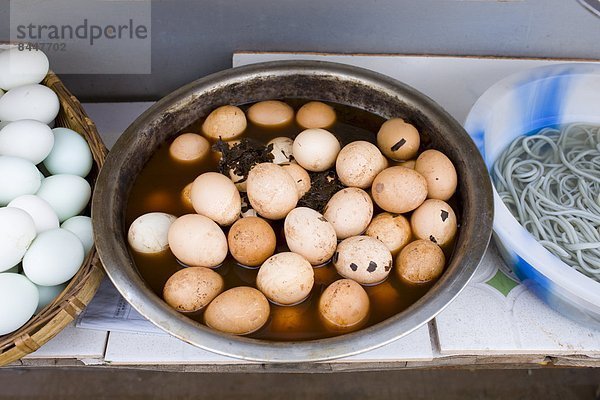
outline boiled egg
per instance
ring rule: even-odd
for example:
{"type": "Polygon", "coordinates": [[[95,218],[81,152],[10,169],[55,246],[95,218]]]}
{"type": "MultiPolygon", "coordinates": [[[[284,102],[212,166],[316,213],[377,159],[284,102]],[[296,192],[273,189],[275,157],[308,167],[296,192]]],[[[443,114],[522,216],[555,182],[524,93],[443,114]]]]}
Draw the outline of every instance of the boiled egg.
{"type": "Polygon", "coordinates": [[[225,105],[216,109],[209,114],[202,125],[202,132],[208,137],[214,139],[230,140],[239,137],[245,130],[247,126],[247,121],[244,112],[238,107],[230,105],[225,105]]]}
{"type": "Polygon", "coordinates": [[[318,310],[322,321],[326,328],[332,331],[339,332],[347,332],[359,329],[367,322],[370,309],[370,303],[369,298],[365,290],[359,284],[347,278],[336,281],[326,288],[319,299],[318,310]]]}
{"type": "Polygon", "coordinates": [[[298,111],[296,117],[297,123],[302,127],[307,129],[316,128],[327,128],[333,125],[336,120],[336,114],[334,108],[324,103],[316,101],[305,103],[298,111]]]}
{"type": "Polygon", "coordinates": [[[377,284],[386,279],[393,265],[392,256],[389,250],[383,243],[378,240],[368,236],[353,236],[342,241],[338,246],[333,258],[333,262],[336,269],[341,276],[351,279],[361,284],[370,285],[377,284]]]}
{"type": "Polygon", "coordinates": [[[382,242],[390,251],[394,255],[398,254],[398,252],[412,240],[412,231],[408,219],[402,215],[395,215],[385,212],[374,217],[368,226],[365,234],[382,242]]]}
{"type": "Polygon", "coordinates": [[[255,217],[247,217],[238,220],[232,225],[228,233],[228,245],[231,253],[238,263],[247,266],[255,267],[259,266],[275,253],[276,245],[276,236],[271,225],[261,218],[255,217]]]}
{"type": "Polygon", "coordinates": [[[283,164],[287,164],[293,161],[293,140],[288,137],[278,137],[269,141],[266,146],[271,145],[273,146],[271,153],[273,155],[273,163],[280,165],[283,164]]]}
{"type": "Polygon", "coordinates": [[[218,266],[223,262],[227,255],[228,249],[226,236],[218,225],[213,221],[205,216],[194,214],[188,214],[178,218],[171,225],[168,232],[168,242],[170,249],[175,256],[187,266],[198,267],[206,267],[213,268],[218,266]]]}
{"type": "Polygon", "coordinates": [[[237,335],[244,335],[252,333],[261,328],[268,320],[270,313],[270,308],[268,300],[259,290],[249,287],[242,286],[230,289],[222,293],[213,300],[207,307],[204,315],[205,323],[212,328],[227,333],[237,335]]]}
{"type": "Polygon", "coordinates": [[[428,198],[436,199],[446,201],[455,193],[457,186],[457,174],[454,166],[448,157],[441,152],[436,150],[427,150],[420,154],[416,161],[414,169],[427,180],[428,198]]]}
{"type": "Polygon", "coordinates": [[[181,162],[195,162],[203,159],[210,153],[210,143],[203,136],[193,133],[185,133],[180,135],[173,141],[169,147],[169,155],[175,160],[181,162]]]}
{"type": "Polygon", "coordinates": [[[340,144],[337,138],[331,133],[324,129],[307,129],[298,134],[294,140],[292,153],[296,162],[308,171],[319,172],[327,170],[331,168],[335,165],[336,159],[340,150],[340,144]]]}
{"type": "Polygon", "coordinates": [[[395,262],[396,268],[396,273],[401,280],[413,284],[422,284],[430,282],[436,279],[442,274],[445,263],[445,257],[443,252],[439,246],[428,240],[416,240],[405,247],[400,253],[395,262]]]}
{"type": "Polygon", "coordinates": [[[298,199],[302,198],[311,188],[311,181],[310,176],[306,170],[299,165],[295,163],[291,164],[282,165],[282,168],[289,174],[290,174],[295,182],[298,193],[298,199]]]}
{"type": "Polygon", "coordinates": [[[238,219],[241,211],[241,198],[239,192],[232,181],[225,176],[216,172],[207,172],[197,177],[194,181],[191,191],[191,198],[194,209],[198,214],[206,216],[222,226],[226,226],[230,225],[238,219]]]}
{"type": "Polygon", "coordinates": [[[305,207],[298,207],[291,211],[287,216],[284,223],[284,232],[287,245],[291,251],[302,256],[314,266],[321,265],[328,261],[334,255],[337,244],[337,238],[334,226],[322,215],[313,209],[305,207]]]}
{"type": "Polygon", "coordinates": [[[343,189],[334,194],[325,207],[323,215],[333,226],[336,232],[337,238],[341,240],[349,237],[359,235],[365,231],[371,220],[373,215],[373,204],[369,195],[363,189],[352,187],[343,189]]]}
{"type": "Polygon", "coordinates": [[[249,201],[253,209],[261,216],[268,219],[276,220],[284,218],[291,210],[295,208],[298,201],[298,193],[295,180],[281,166],[271,163],[261,163],[253,167],[249,173],[247,183],[247,193],[249,201]]]}
{"type": "Polygon", "coordinates": [[[388,166],[387,160],[375,145],[365,141],[355,141],[342,148],[337,157],[336,162],[336,170],[339,180],[346,186],[356,187],[364,189],[369,188],[377,175],[388,166]]]}
{"type": "Polygon", "coordinates": [[[416,156],[420,145],[420,136],[418,130],[411,124],[406,122],[400,118],[394,118],[385,122],[381,127],[377,135],[377,145],[383,154],[393,160],[398,161],[410,160],[416,156]]]}
{"type": "Polygon", "coordinates": [[[168,233],[171,226],[177,218],[172,215],[160,212],[151,212],[143,215],[134,220],[128,231],[128,243],[134,250],[140,253],[153,254],[161,252],[169,248],[168,237],[168,233]]]}
{"type": "Polygon", "coordinates": [[[292,122],[294,118],[294,110],[287,104],[281,101],[274,100],[264,101],[253,104],[247,111],[248,118],[253,124],[264,127],[271,128],[284,126],[292,122]]]}
{"type": "Polygon", "coordinates": [[[314,275],[312,265],[303,257],[298,254],[291,252],[283,252],[272,256],[265,261],[261,266],[258,273],[256,283],[258,288],[268,299],[277,304],[282,305],[293,305],[303,301],[308,297],[313,287],[314,281],[314,275]]]}
{"type": "Polygon", "coordinates": [[[211,269],[200,267],[189,267],[178,271],[169,278],[166,283],[163,290],[163,297],[167,303],[177,311],[187,313],[191,313],[199,311],[206,307],[210,302],[222,292],[225,286],[223,278],[217,273],[211,269]]]}
{"type": "Polygon", "coordinates": [[[371,192],[374,200],[383,210],[394,213],[405,213],[414,210],[423,203],[427,196],[427,183],[424,177],[417,172],[411,169],[399,166],[395,166],[386,169],[379,173],[374,180],[371,192]]]}
{"type": "Polygon", "coordinates": [[[456,216],[452,208],[444,201],[432,199],[428,199],[418,208],[414,211],[411,217],[411,225],[414,235],[419,239],[429,240],[438,245],[443,247],[451,243],[455,236],[457,231],[457,221],[456,216]]]}

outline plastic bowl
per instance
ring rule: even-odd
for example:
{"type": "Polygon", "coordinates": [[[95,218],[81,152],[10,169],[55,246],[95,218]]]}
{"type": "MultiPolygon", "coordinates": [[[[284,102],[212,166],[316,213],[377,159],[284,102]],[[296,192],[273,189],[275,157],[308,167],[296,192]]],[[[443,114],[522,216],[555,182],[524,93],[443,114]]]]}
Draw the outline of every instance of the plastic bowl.
{"type": "MultiPolygon", "coordinates": [[[[547,126],[581,122],[600,124],[600,65],[582,63],[578,64],[562,64],[536,68],[509,76],[489,88],[477,101],[467,117],[465,128],[476,143],[490,172],[496,159],[515,138],[547,126]]],[[[494,187],[494,239],[504,260],[522,282],[552,308],[569,318],[592,328],[600,329],[600,283],[571,268],[543,247],[526,229],[521,226],[501,200],[494,187]]]]}

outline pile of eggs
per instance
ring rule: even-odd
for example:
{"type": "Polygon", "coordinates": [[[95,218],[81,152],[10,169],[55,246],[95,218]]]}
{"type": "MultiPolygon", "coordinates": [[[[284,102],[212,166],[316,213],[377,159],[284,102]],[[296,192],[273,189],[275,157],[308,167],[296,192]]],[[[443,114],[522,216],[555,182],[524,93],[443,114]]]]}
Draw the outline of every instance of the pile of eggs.
{"type": "Polygon", "coordinates": [[[453,164],[442,152],[432,149],[419,153],[422,138],[414,126],[400,118],[389,119],[380,127],[375,143],[355,141],[342,147],[337,137],[329,131],[337,119],[335,108],[316,100],[305,104],[296,112],[285,102],[272,100],[253,104],[245,112],[236,106],[226,105],[213,110],[202,123],[201,133],[182,133],[169,145],[170,158],[183,163],[195,162],[213,156],[218,146],[211,148],[211,143],[224,140],[231,147],[237,146],[249,124],[274,130],[296,122],[303,130],[293,138],[280,136],[267,143],[272,155],[270,162],[256,162],[244,177],[234,168],[223,172],[204,172],[184,188],[180,196],[196,213],[179,216],[158,212],[145,213],[134,220],[128,230],[128,241],[133,251],[145,254],[158,254],[169,250],[184,267],[170,277],[163,288],[163,299],[177,311],[190,314],[201,313],[207,326],[229,334],[244,335],[254,333],[268,322],[271,311],[270,303],[284,308],[305,302],[315,283],[315,269],[332,262],[341,277],[319,294],[318,311],[321,324],[332,332],[342,333],[360,329],[368,319],[370,311],[369,297],[363,286],[381,285],[392,273],[408,285],[427,285],[439,278],[446,264],[444,251],[452,247],[457,230],[457,217],[448,202],[457,189],[457,174],[453,164]],[[342,183],[321,211],[299,204],[305,195],[322,188],[312,186],[311,175],[328,171],[342,183]],[[258,269],[255,287],[239,286],[228,289],[217,269],[230,254],[242,267],[258,269]],[[281,224],[285,243],[278,243],[278,229],[281,224]]]}
{"type": "Polygon", "coordinates": [[[59,112],[59,99],[51,89],[40,84],[49,71],[49,61],[42,51],[22,50],[14,47],[0,51],[0,194],[0,335],[8,334],[20,328],[57,297],[80,268],[93,246],[92,225],[89,217],[80,215],[88,205],[91,195],[91,188],[85,177],[90,173],[93,163],[92,154],[86,141],[78,133],[66,128],[50,128],[59,112]]]}

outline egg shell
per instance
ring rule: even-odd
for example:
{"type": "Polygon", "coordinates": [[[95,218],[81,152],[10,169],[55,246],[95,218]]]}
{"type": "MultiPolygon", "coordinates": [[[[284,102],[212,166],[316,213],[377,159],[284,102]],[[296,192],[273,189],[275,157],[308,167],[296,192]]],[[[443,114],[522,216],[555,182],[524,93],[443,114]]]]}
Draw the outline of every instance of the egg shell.
{"type": "Polygon", "coordinates": [[[30,84],[17,87],[6,92],[4,96],[0,97],[0,120],[5,121],[15,121],[27,119],[37,120],[46,124],[50,124],[55,119],[58,114],[60,106],[58,96],[49,88],[45,86],[37,84],[30,84]]]}
{"type": "Polygon", "coordinates": [[[261,216],[268,219],[276,220],[284,218],[291,210],[295,208],[298,200],[298,194],[296,184],[292,176],[285,171],[282,167],[271,163],[261,163],[253,167],[249,173],[247,183],[247,192],[249,201],[253,209],[261,216]]]}
{"type": "Polygon", "coordinates": [[[369,298],[365,290],[357,283],[349,279],[341,279],[328,286],[322,294],[318,304],[319,314],[324,324],[329,330],[341,332],[347,332],[356,330],[362,327],[368,319],[370,306],[369,298]]]}
{"type": "Polygon", "coordinates": [[[35,194],[41,186],[42,179],[38,170],[34,164],[27,160],[21,158],[6,156],[0,156],[0,189],[0,206],[5,206],[19,196],[29,194],[35,194]]]}
{"type": "Polygon", "coordinates": [[[210,153],[210,143],[203,136],[193,133],[183,133],[173,140],[169,148],[170,156],[177,161],[184,162],[195,162],[203,159],[210,153]]]}
{"type": "Polygon", "coordinates": [[[239,192],[232,181],[225,176],[216,172],[207,172],[197,177],[192,185],[191,196],[193,206],[196,212],[209,218],[221,225],[226,226],[230,225],[238,219],[241,211],[241,200],[239,192]]]}
{"type": "Polygon", "coordinates": [[[34,222],[30,215],[23,210],[16,208],[8,207],[4,207],[0,209],[0,272],[6,271],[19,264],[36,235],[36,230],[34,222]]]}
{"type": "Polygon", "coordinates": [[[43,309],[54,301],[62,292],[68,285],[65,283],[60,285],[50,286],[40,286],[36,285],[39,293],[39,301],[38,306],[35,311],[35,314],[39,314],[43,309]]]}
{"type": "Polygon", "coordinates": [[[84,260],[84,249],[82,244],[75,234],[64,229],[59,228],[40,233],[31,244],[23,259],[23,270],[25,274],[33,283],[43,286],[54,286],[64,283],[73,277],[80,268],[84,260]]]}
{"type": "Polygon", "coordinates": [[[64,221],[79,214],[85,209],[89,202],[91,195],[91,188],[89,183],[82,177],[75,175],[60,174],[51,176],[44,179],[36,195],[49,203],[56,213],[60,222],[64,221]]]}
{"type": "Polygon", "coordinates": [[[59,222],[57,214],[48,202],[35,195],[23,195],[16,198],[9,203],[8,207],[18,208],[28,213],[33,220],[37,233],[52,229],[55,229],[59,227],[59,222]]]}
{"type": "Polygon", "coordinates": [[[412,230],[416,238],[421,239],[429,240],[443,247],[451,243],[455,236],[457,231],[457,221],[456,216],[452,208],[444,201],[432,199],[428,199],[418,208],[414,211],[411,217],[411,224],[412,230]]]}
{"type": "Polygon", "coordinates": [[[436,150],[427,150],[420,154],[416,161],[414,169],[422,175],[427,180],[428,198],[437,199],[447,201],[455,193],[457,186],[457,174],[454,166],[448,157],[441,152],[436,150]]]}
{"type": "Polygon", "coordinates": [[[24,276],[12,273],[0,273],[0,317],[0,336],[8,334],[17,330],[27,323],[34,314],[39,302],[39,294],[36,286],[24,276]]]}
{"type": "Polygon", "coordinates": [[[314,275],[312,266],[305,258],[298,254],[291,252],[283,252],[275,255],[267,259],[261,266],[258,273],[256,283],[258,288],[268,299],[277,304],[282,305],[293,305],[303,301],[309,296],[314,284],[314,275]]]}
{"type": "Polygon", "coordinates": [[[393,264],[392,256],[389,250],[383,243],[378,240],[368,236],[353,236],[342,241],[338,246],[333,258],[333,262],[336,269],[341,276],[351,279],[361,284],[368,285],[378,284],[387,278],[392,268],[393,264]]]}
{"type": "Polygon", "coordinates": [[[401,280],[413,284],[422,284],[430,282],[436,279],[442,274],[445,263],[445,257],[443,252],[439,246],[428,240],[416,240],[405,247],[400,253],[395,262],[396,269],[396,273],[401,280]]]}
{"type": "Polygon", "coordinates": [[[240,217],[242,218],[253,217],[257,217],[258,213],[251,207],[247,198],[248,197],[242,197],[242,205],[240,217]]]}
{"type": "Polygon", "coordinates": [[[150,254],[162,252],[169,248],[168,233],[171,226],[177,218],[172,215],[160,212],[153,212],[142,215],[135,219],[129,228],[128,233],[128,242],[135,252],[150,254]]]}
{"type": "Polygon", "coordinates": [[[189,267],[178,271],[169,278],[166,283],[163,290],[163,296],[166,302],[177,311],[182,312],[196,312],[201,310],[207,306],[212,300],[222,292],[225,286],[223,278],[216,272],[210,269],[201,267],[189,267]]]}
{"type": "Polygon", "coordinates": [[[302,256],[313,265],[320,265],[326,262],[332,257],[335,252],[337,244],[337,239],[335,230],[332,224],[324,218],[324,216],[312,209],[305,207],[298,207],[290,212],[287,216],[284,223],[284,232],[287,245],[291,251],[302,256]]]}
{"type": "Polygon", "coordinates": [[[385,212],[377,215],[370,223],[365,233],[366,235],[374,238],[382,242],[390,251],[394,255],[398,254],[398,252],[412,240],[412,232],[409,220],[402,215],[395,215],[385,212]]]}
{"type": "Polygon", "coordinates": [[[252,333],[261,328],[268,320],[270,313],[270,308],[269,303],[265,296],[258,290],[250,287],[235,287],[222,293],[213,300],[206,309],[204,316],[206,324],[212,328],[224,332],[236,335],[244,335],[252,333]]]}
{"type": "Polygon", "coordinates": [[[276,245],[276,235],[269,223],[262,219],[257,217],[246,217],[235,222],[231,227],[228,233],[228,241],[229,249],[233,257],[241,264],[247,266],[259,266],[275,253],[276,245]]]}
{"type": "Polygon", "coordinates": [[[340,144],[337,138],[327,130],[323,129],[306,129],[296,136],[294,140],[292,153],[295,161],[308,171],[319,172],[332,168],[335,164],[337,156],[340,151],[340,144]]]}
{"type": "Polygon", "coordinates": [[[281,101],[271,100],[259,102],[251,106],[247,111],[248,118],[253,124],[264,127],[280,127],[288,124],[292,122],[294,118],[294,111],[291,106],[281,101]]]}
{"type": "Polygon", "coordinates": [[[245,130],[247,126],[247,121],[244,112],[238,107],[230,105],[225,105],[216,109],[209,114],[202,125],[202,130],[204,134],[210,138],[215,139],[230,140],[239,137],[245,130]]]}
{"type": "Polygon", "coordinates": [[[52,150],[54,143],[54,136],[51,129],[45,124],[41,122],[33,120],[22,120],[8,123],[0,132],[0,155],[10,156],[23,158],[29,160],[34,164],[38,164],[44,160],[52,150]]]}
{"type": "Polygon", "coordinates": [[[184,206],[188,208],[189,209],[193,210],[193,205],[191,197],[191,190],[193,183],[193,182],[188,183],[183,189],[181,193],[181,200],[184,206]]]}
{"type": "Polygon", "coordinates": [[[87,141],[78,133],[68,128],[53,128],[54,140],[54,147],[43,163],[46,168],[51,175],[64,174],[76,175],[82,177],[86,177],[91,171],[93,164],[93,157],[87,141]]]}
{"type": "Polygon", "coordinates": [[[46,55],[42,51],[34,49],[28,49],[20,50],[17,46],[0,52],[0,87],[5,90],[9,90],[21,86],[29,84],[36,84],[42,82],[49,70],[49,61],[46,55]]]}
{"type": "Polygon", "coordinates": [[[238,175],[235,171],[235,169],[230,169],[229,171],[229,175],[230,179],[235,185],[236,189],[240,192],[246,192],[247,190],[247,179],[244,179],[243,176],[238,175]]]}
{"type": "Polygon", "coordinates": [[[371,143],[364,141],[355,141],[343,147],[339,153],[336,160],[336,171],[339,179],[345,186],[356,187],[364,189],[369,188],[377,175],[388,166],[387,160],[381,153],[377,147],[371,143]]]}
{"type": "Polygon", "coordinates": [[[399,166],[395,166],[386,169],[379,173],[374,180],[371,193],[376,204],[386,211],[394,213],[405,213],[413,210],[420,206],[427,197],[427,184],[425,178],[415,171],[411,169],[399,166]]]}
{"type": "Polygon", "coordinates": [[[94,245],[94,239],[93,234],[92,221],[90,217],[84,216],[77,216],[70,218],[61,224],[61,228],[65,229],[75,234],[79,238],[83,245],[86,256],[92,249],[94,245]]]}
{"type": "Polygon", "coordinates": [[[298,111],[296,117],[297,123],[302,127],[307,129],[314,128],[327,128],[333,125],[336,120],[336,113],[333,107],[321,102],[314,101],[304,104],[298,111]]]}
{"type": "Polygon", "coordinates": [[[290,174],[295,182],[298,193],[298,199],[302,198],[311,188],[311,181],[310,176],[306,170],[299,165],[295,163],[292,164],[282,165],[282,168],[289,174],[290,174]]]}
{"type": "Polygon", "coordinates": [[[380,128],[377,135],[377,145],[383,154],[393,160],[398,161],[408,160],[416,156],[420,145],[420,136],[418,130],[411,124],[406,122],[400,118],[394,118],[385,122],[380,128]]]}
{"type": "Polygon", "coordinates": [[[171,226],[168,232],[168,240],[169,246],[172,252],[180,261],[189,266],[196,267],[204,267],[213,268],[218,266],[225,260],[228,250],[227,240],[225,235],[219,226],[213,221],[205,216],[193,214],[188,214],[178,218],[171,226]]]}
{"type": "Polygon", "coordinates": [[[369,195],[362,189],[353,187],[342,189],[333,195],[325,207],[323,215],[333,226],[336,232],[337,238],[341,240],[349,237],[359,235],[365,231],[371,220],[373,215],[373,204],[369,195]]]}
{"type": "Polygon", "coordinates": [[[279,165],[289,163],[293,161],[293,140],[288,137],[278,137],[269,141],[266,145],[274,145],[271,153],[274,157],[272,162],[279,165]]]}

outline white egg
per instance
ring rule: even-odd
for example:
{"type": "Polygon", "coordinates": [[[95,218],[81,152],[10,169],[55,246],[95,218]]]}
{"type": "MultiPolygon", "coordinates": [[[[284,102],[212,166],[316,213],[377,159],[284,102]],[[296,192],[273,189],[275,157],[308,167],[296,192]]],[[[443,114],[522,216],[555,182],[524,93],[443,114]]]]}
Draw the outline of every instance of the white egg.
{"type": "Polygon", "coordinates": [[[56,128],[51,131],[54,133],[54,147],[43,163],[47,170],[53,175],[60,174],[70,174],[85,177],[88,175],[93,165],[93,158],[89,146],[84,138],[76,132],[67,128],[56,128]]]}
{"type": "Polygon", "coordinates": [[[156,253],[161,252],[169,248],[168,237],[168,233],[171,226],[177,218],[169,214],[158,212],[151,212],[143,215],[137,218],[131,225],[128,232],[128,241],[131,247],[136,251],[142,253],[156,253]]]}
{"type": "Polygon", "coordinates": [[[373,204],[369,194],[359,188],[351,187],[340,190],[331,197],[324,210],[323,215],[333,226],[336,232],[337,238],[341,240],[353,236],[359,235],[364,232],[371,221],[373,214],[373,204]]]}
{"type": "Polygon", "coordinates": [[[20,120],[8,124],[0,130],[0,155],[11,156],[23,158],[28,160],[37,165],[46,158],[52,149],[54,142],[54,136],[51,129],[47,125],[35,120],[20,120]]]}
{"type": "Polygon", "coordinates": [[[53,286],[61,284],[72,278],[77,272],[81,266],[84,260],[84,249],[82,244],[75,234],[64,229],[59,228],[41,233],[31,244],[23,259],[23,270],[26,276],[34,283],[41,286],[53,286]]]}
{"type": "Polygon", "coordinates": [[[17,87],[8,91],[0,99],[0,120],[5,121],[14,121],[26,119],[33,119],[48,124],[54,120],[58,114],[60,107],[58,96],[50,88],[36,83],[17,87]]]}
{"type": "Polygon", "coordinates": [[[61,222],[79,214],[86,208],[91,196],[91,188],[88,182],[80,176],[63,174],[51,176],[44,179],[39,190],[36,194],[50,204],[59,218],[61,222]]]}
{"type": "Polygon", "coordinates": [[[324,129],[306,129],[299,134],[294,140],[292,150],[295,161],[308,171],[319,172],[324,171],[334,166],[339,152],[341,148],[338,139],[331,133],[324,129]]]}
{"type": "Polygon", "coordinates": [[[64,284],[53,286],[40,286],[36,285],[39,293],[39,301],[38,306],[35,311],[35,314],[37,314],[54,301],[66,287],[67,285],[65,282],[64,284]]]}
{"type": "Polygon", "coordinates": [[[34,222],[36,230],[38,234],[47,230],[59,228],[59,222],[57,214],[48,202],[35,195],[22,195],[11,201],[7,206],[20,209],[28,213],[32,218],[34,222]]]}
{"type": "Polygon", "coordinates": [[[34,314],[39,302],[39,295],[37,287],[24,276],[18,274],[8,273],[2,273],[0,276],[0,336],[10,333],[15,331],[27,323],[34,314]]]}
{"type": "Polygon", "coordinates": [[[6,156],[0,156],[0,206],[5,206],[14,199],[22,195],[29,194],[35,194],[41,186],[41,179],[39,171],[34,164],[27,160],[21,158],[6,156]]]}
{"type": "Polygon", "coordinates": [[[7,90],[28,84],[33,84],[42,82],[49,70],[49,61],[46,55],[42,51],[36,50],[20,50],[16,47],[0,52],[0,88],[7,90]]]}
{"type": "Polygon", "coordinates": [[[87,255],[93,247],[94,243],[93,231],[91,218],[86,216],[76,216],[71,218],[70,218],[61,224],[61,228],[68,230],[75,234],[80,240],[84,246],[84,250],[87,255]]]}
{"type": "Polygon", "coordinates": [[[17,265],[21,260],[32,242],[36,236],[36,231],[34,222],[30,215],[24,211],[17,208],[4,207],[0,209],[0,272],[3,272],[17,265]]]}

